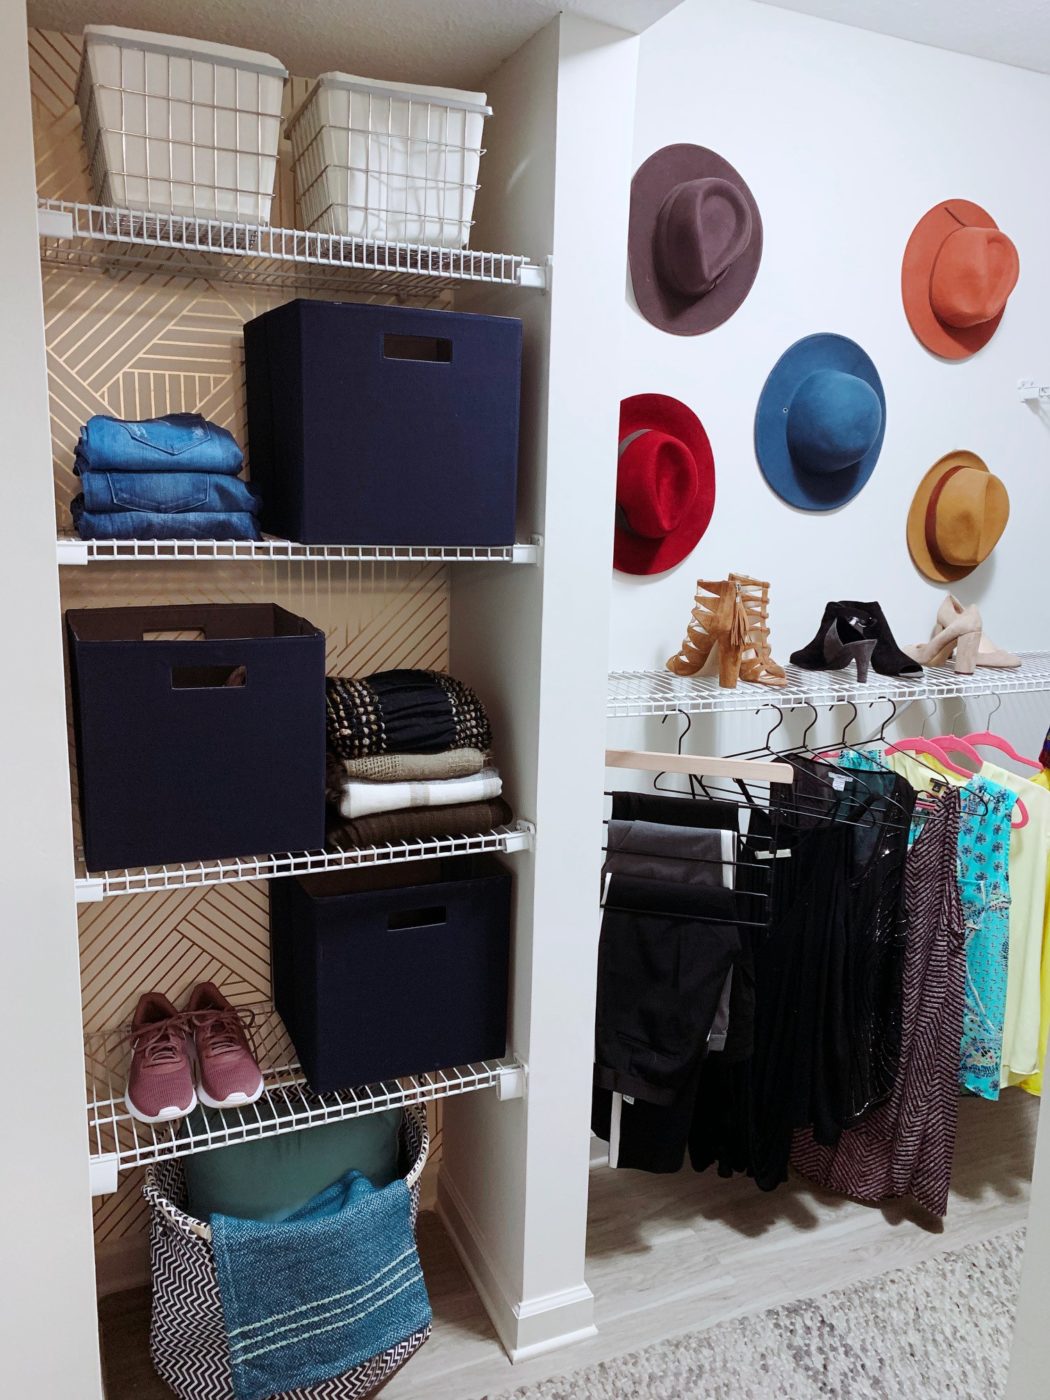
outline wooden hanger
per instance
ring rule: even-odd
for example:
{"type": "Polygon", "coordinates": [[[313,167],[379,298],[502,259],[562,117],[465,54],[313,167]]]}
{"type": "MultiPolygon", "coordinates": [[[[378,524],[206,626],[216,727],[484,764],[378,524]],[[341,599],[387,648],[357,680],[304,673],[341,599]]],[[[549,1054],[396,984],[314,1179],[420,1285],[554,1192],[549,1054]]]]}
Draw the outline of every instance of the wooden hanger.
{"type": "Polygon", "coordinates": [[[607,749],[605,755],[606,767],[659,772],[678,772],[700,777],[718,777],[736,779],[743,781],[792,784],[794,779],[794,769],[787,763],[768,761],[632,750],[607,749]]]}

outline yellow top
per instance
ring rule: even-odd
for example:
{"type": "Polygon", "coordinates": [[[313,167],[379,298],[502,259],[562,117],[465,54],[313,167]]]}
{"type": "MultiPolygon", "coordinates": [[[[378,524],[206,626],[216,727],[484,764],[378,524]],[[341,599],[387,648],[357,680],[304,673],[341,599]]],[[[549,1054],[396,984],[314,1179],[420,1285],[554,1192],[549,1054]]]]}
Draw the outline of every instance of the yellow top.
{"type": "MultiPolygon", "coordinates": [[[[1050,1029],[1050,863],[1048,863],[1046,878],[1040,982],[1041,998],[1041,1009],[1036,1072],[1021,1078],[1011,1077],[1010,1082],[1017,1083],[1028,1092],[1037,1096],[1041,1094],[1043,1070],[1042,1063],[1045,1057],[1050,1029]]],[[[1050,770],[1044,770],[1029,780],[1034,787],[1050,792],[1050,770]]]]}

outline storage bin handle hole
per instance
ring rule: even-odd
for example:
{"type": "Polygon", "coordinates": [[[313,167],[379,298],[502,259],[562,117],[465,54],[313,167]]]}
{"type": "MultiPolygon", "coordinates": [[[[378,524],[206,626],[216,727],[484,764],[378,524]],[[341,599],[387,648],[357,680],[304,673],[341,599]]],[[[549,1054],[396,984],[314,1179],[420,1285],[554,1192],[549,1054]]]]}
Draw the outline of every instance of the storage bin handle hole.
{"type": "Polygon", "coordinates": [[[388,916],[387,927],[390,932],[438,926],[447,923],[447,911],[445,907],[432,907],[430,908],[393,912],[388,916]]]}
{"type": "Polygon", "coordinates": [[[243,688],[247,683],[247,669],[245,665],[229,666],[220,666],[172,667],[172,689],[229,689],[243,688]]]}
{"type": "Polygon", "coordinates": [[[452,363],[452,340],[447,338],[394,334],[385,334],[383,338],[383,358],[436,363],[452,363]]]}

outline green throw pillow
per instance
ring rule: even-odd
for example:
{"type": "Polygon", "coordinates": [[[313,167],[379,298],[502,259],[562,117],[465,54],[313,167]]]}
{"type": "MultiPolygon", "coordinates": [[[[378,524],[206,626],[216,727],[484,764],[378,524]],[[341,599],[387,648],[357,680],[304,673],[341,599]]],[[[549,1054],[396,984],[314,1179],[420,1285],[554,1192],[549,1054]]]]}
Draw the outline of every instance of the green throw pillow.
{"type": "MultiPolygon", "coordinates": [[[[403,1110],[393,1109],[201,1152],[186,1157],[185,1168],[190,1213],[202,1221],[217,1213],[259,1221],[282,1221],[351,1169],[359,1170],[379,1189],[397,1178],[399,1166],[399,1131],[403,1110]]],[[[222,1121],[217,1111],[199,1108],[186,1121],[186,1130],[197,1134],[209,1124],[218,1131],[222,1121]]],[[[274,1112],[264,1097],[256,1106],[263,1115],[274,1112]]]]}

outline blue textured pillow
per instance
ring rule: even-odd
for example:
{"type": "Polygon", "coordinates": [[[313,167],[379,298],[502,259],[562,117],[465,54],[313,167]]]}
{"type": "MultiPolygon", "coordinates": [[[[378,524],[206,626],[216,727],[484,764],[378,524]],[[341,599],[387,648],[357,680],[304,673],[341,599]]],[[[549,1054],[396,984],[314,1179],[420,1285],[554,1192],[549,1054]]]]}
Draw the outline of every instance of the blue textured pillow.
{"type": "MultiPolygon", "coordinates": [[[[403,1110],[393,1109],[193,1154],[184,1159],[190,1214],[204,1221],[216,1213],[257,1221],[282,1221],[314,1197],[353,1168],[381,1189],[397,1177],[399,1165],[399,1131],[403,1110]]],[[[218,1132],[222,1117],[213,1110],[199,1109],[185,1121],[189,1132],[204,1132],[209,1123],[218,1132]]],[[[264,1097],[257,1106],[262,1113],[271,1112],[264,1097]]]]}

